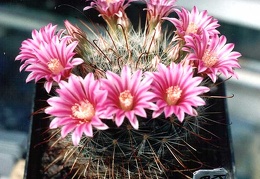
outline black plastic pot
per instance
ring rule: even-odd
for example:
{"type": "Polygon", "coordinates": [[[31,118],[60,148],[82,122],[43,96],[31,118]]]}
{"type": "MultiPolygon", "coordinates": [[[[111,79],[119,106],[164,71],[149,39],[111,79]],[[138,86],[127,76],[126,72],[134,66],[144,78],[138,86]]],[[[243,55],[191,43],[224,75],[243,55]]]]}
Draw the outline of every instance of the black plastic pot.
{"type": "MultiPolygon", "coordinates": [[[[234,161],[233,154],[232,141],[230,131],[230,122],[228,116],[228,112],[227,108],[226,99],[222,98],[218,99],[212,98],[207,101],[209,107],[208,107],[206,111],[207,117],[208,118],[215,122],[207,124],[207,132],[203,133],[203,131],[200,132],[202,137],[206,135],[207,139],[203,140],[200,138],[195,139],[192,145],[197,149],[196,156],[202,163],[201,169],[212,169],[221,167],[225,168],[228,172],[229,178],[234,178],[234,161]]],[[[47,145],[47,141],[45,141],[47,136],[46,130],[48,129],[48,123],[47,116],[43,113],[38,113],[42,108],[46,107],[46,100],[48,97],[41,83],[36,84],[35,98],[35,102],[34,111],[39,111],[34,114],[32,118],[30,131],[29,136],[28,150],[27,157],[25,173],[24,178],[30,179],[33,178],[44,178],[42,175],[41,161],[45,150],[48,150],[47,145]]],[[[225,96],[225,88],[224,83],[220,83],[217,87],[213,95],[218,96],[225,96]]],[[[190,177],[192,177],[192,172],[190,172],[190,177]]]]}

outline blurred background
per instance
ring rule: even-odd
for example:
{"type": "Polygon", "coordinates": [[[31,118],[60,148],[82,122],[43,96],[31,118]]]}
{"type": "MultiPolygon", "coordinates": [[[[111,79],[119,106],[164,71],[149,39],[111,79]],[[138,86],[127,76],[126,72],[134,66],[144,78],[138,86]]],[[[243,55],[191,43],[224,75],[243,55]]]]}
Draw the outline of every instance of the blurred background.
{"type": "MultiPolygon", "coordinates": [[[[25,84],[25,80],[27,75],[25,72],[19,73],[20,63],[14,61],[22,41],[31,37],[31,31],[42,27],[51,22],[59,25],[63,28],[63,21],[67,19],[73,22],[78,22],[78,19],[85,19],[93,16],[94,11],[89,11],[87,14],[81,10],[86,4],[85,0],[78,0],[73,2],[69,0],[43,0],[39,1],[29,0],[0,0],[0,108],[0,179],[9,178],[22,178],[22,174],[24,167],[24,159],[26,155],[27,137],[29,129],[30,117],[32,112],[34,89],[34,83],[25,84]]],[[[226,83],[227,93],[228,96],[235,94],[234,98],[228,100],[228,106],[231,125],[231,130],[233,142],[236,167],[236,179],[260,179],[260,174],[259,170],[260,162],[260,1],[256,0],[217,0],[213,1],[205,0],[179,0],[177,5],[191,9],[195,4],[201,11],[207,9],[210,15],[218,19],[221,26],[219,30],[223,35],[227,36],[228,42],[235,43],[235,50],[241,52],[243,57],[239,59],[243,69],[237,70],[239,80],[235,79],[231,79],[226,83]]],[[[134,15],[138,6],[130,10],[134,15]]],[[[102,23],[99,17],[93,20],[102,23]]]]}

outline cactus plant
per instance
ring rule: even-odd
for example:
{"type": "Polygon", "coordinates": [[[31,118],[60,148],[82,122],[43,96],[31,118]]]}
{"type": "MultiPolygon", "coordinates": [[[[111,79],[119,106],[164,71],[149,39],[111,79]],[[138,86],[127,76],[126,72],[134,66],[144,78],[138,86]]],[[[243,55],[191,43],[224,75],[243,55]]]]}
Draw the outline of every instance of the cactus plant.
{"type": "Polygon", "coordinates": [[[59,31],[51,24],[32,32],[32,39],[23,41],[20,53],[15,59],[23,62],[21,69],[30,72],[26,82],[33,80],[38,81],[43,80],[46,91],[50,96],[45,107],[42,112],[47,114],[46,120],[50,121],[49,127],[47,131],[48,135],[44,143],[48,143],[48,148],[42,158],[42,173],[47,178],[53,177],[86,178],[171,178],[188,177],[192,172],[204,166],[202,161],[196,155],[199,149],[194,147],[194,143],[201,141],[207,141],[206,134],[217,137],[207,129],[208,125],[217,123],[208,118],[207,110],[210,98],[222,98],[209,93],[218,85],[217,80],[220,73],[226,77],[235,76],[234,69],[239,68],[238,59],[240,53],[233,51],[234,44],[226,44],[226,38],[216,29],[219,25],[217,20],[208,15],[206,11],[199,12],[195,6],[190,12],[184,8],[178,9],[175,5],[175,0],[145,0],[147,13],[145,28],[134,29],[125,11],[132,1],[115,0],[109,1],[95,0],[83,10],[96,9],[108,25],[101,31],[97,31],[82,20],[82,28],[65,20],[65,30],[59,31]],[[171,13],[177,13],[178,18],[168,17],[171,13]],[[168,31],[161,25],[168,22],[168,31]]]}

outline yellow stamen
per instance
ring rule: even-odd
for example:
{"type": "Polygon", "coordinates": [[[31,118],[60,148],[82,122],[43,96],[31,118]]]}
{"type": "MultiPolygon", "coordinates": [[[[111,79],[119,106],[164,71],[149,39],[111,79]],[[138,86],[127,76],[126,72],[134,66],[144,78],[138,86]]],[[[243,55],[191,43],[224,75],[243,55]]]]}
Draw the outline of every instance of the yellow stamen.
{"type": "Polygon", "coordinates": [[[209,50],[206,50],[202,58],[202,62],[203,61],[205,66],[208,67],[208,68],[213,66],[214,65],[215,65],[218,60],[218,58],[214,54],[209,52],[209,50]]]}
{"type": "Polygon", "coordinates": [[[196,24],[193,22],[191,22],[191,24],[190,22],[188,26],[185,34],[187,35],[193,33],[195,33],[193,34],[197,33],[198,28],[196,24]]]}
{"type": "Polygon", "coordinates": [[[72,112],[72,116],[83,121],[84,122],[90,122],[92,118],[95,114],[95,110],[93,106],[89,101],[85,100],[86,101],[83,101],[79,103],[75,103],[74,106],[71,107],[72,112]]]}
{"type": "Polygon", "coordinates": [[[48,69],[52,71],[52,73],[57,74],[59,74],[64,68],[58,59],[54,58],[55,59],[52,59],[48,62],[47,67],[48,65],[48,69]]]}
{"type": "Polygon", "coordinates": [[[172,86],[167,89],[166,90],[166,101],[168,105],[175,105],[177,103],[181,96],[182,90],[177,86],[172,86]]]}
{"type": "Polygon", "coordinates": [[[109,6],[111,4],[109,3],[114,3],[118,1],[116,0],[104,0],[106,1],[109,6]]]}
{"type": "Polygon", "coordinates": [[[121,92],[119,98],[120,106],[123,110],[128,111],[132,109],[133,105],[133,97],[130,92],[129,90],[125,90],[124,92],[121,92]]]}

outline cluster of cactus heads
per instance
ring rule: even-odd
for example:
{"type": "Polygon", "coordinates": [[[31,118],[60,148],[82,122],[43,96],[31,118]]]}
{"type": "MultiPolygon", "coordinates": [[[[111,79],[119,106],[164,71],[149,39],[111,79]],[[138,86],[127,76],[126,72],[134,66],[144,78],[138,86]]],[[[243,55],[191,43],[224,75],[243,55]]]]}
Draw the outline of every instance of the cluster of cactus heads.
{"type": "Polygon", "coordinates": [[[32,34],[33,38],[22,42],[21,53],[15,58],[24,64],[20,68],[30,72],[27,81],[43,79],[45,91],[54,97],[49,98],[43,112],[47,113],[50,120],[48,135],[44,143],[48,143],[48,148],[45,152],[42,159],[42,173],[48,178],[52,177],[87,178],[169,178],[188,177],[194,171],[200,168],[203,164],[196,154],[200,150],[193,145],[199,140],[208,140],[202,135],[206,133],[215,136],[207,128],[208,119],[205,110],[208,99],[213,97],[208,92],[215,88],[220,73],[227,77],[236,76],[234,69],[240,67],[237,59],[241,54],[233,50],[234,44],[226,44],[226,38],[216,29],[219,25],[217,20],[208,15],[206,11],[199,12],[195,6],[190,12],[184,8],[178,9],[175,5],[175,0],[145,0],[147,13],[145,28],[134,29],[125,11],[132,1],[116,0],[95,0],[83,10],[96,9],[107,24],[107,27],[95,28],[82,21],[81,26],[74,25],[65,20],[65,30],[56,32],[56,26],[49,24],[38,31],[34,30],[32,34]],[[162,24],[167,22],[172,25],[167,30],[163,28],[162,24]],[[179,18],[167,17],[172,13],[177,13],[179,18]]]}

